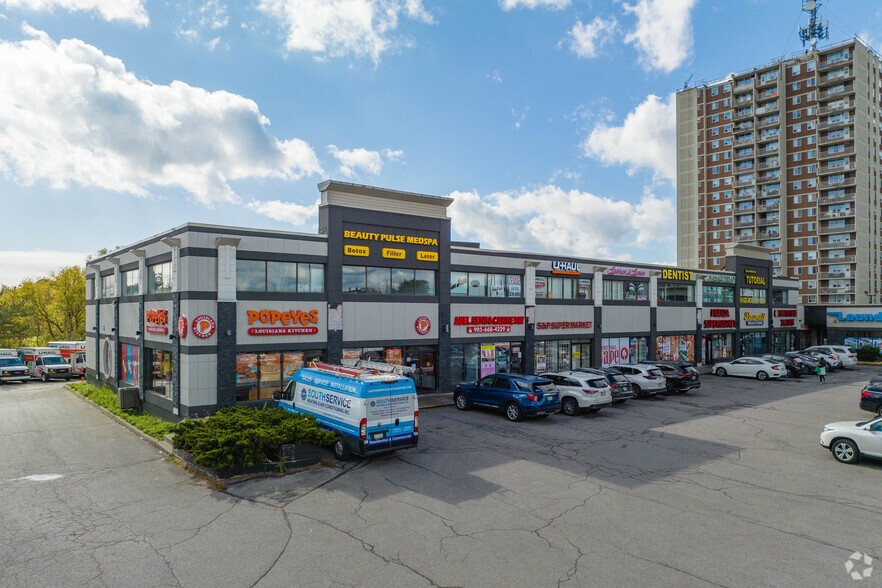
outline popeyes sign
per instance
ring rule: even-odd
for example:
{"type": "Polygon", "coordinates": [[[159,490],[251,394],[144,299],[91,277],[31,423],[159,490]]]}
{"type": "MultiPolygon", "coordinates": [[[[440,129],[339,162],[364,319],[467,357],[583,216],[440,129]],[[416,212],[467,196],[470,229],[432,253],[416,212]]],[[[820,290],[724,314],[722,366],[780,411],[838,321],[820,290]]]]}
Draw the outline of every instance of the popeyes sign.
{"type": "Polygon", "coordinates": [[[319,321],[319,310],[313,310],[306,311],[300,310],[290,311],[264,310],[247,310],[248,325],[267,325],[265,326],[253,326],[247,331],[250,336],[281,335],[312,335],[318,333],[318,327],[313,325],[317,325],[319,321]]]}
{"type": "Polygon", "coordinates": [[[145,311],[146,332],[154,334],[168,334],[168,315],[169,311],[165,309],[150,309],[145,311]]]}

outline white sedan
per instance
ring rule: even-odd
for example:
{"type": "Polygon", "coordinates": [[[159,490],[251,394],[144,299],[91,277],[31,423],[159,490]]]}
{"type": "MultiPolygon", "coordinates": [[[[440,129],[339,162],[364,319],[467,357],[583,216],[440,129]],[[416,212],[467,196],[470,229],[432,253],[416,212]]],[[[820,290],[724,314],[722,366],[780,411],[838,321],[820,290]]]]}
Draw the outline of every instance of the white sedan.
{"type": "Polygon", "coordinates": [[[734,376],[753,377],[760,380],[766,380],[770,378],[778,378],[786,376],[787,372],[784,364],[771,360],[758,357],[743,357],[727,362],[720,362],[714,365],[714,373],[719,376],[725,376],[729,375],[734,376]]]}
{"type": "Polygon", "coordinates": [[[850,464],[855,463],[863,456],[882,458],[882,417],[867,421],[860,422],[850,421],[826,424],[820,436],[820,443],[823,447],[829,448],[835,459],[841,462],[850,464]]]}

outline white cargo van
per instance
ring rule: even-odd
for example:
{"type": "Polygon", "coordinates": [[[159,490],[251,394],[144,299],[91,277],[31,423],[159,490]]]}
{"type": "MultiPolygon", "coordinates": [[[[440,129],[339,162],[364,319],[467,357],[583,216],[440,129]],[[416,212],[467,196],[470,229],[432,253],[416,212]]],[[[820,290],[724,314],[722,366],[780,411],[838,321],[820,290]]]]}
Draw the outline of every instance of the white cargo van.
{"type": "Polygon", "coordinates": [[[0,382],[23,381],[31,379],[27,367],[23,364],[18,355],[16,350],[12,349],[0,349],[0,382]]]}
{"type": "Polygon", "coordinates": [[[418,401],[413,381],[406,377],[360,368],[314,362],[311,366],[297,371],[283,393],[275,395],[280,409],[312,415],[326,428],[337,432],[338,438],[334,446],[334,453],[338,459],[346,459],[351,454],[363,456],[417,446],[418,440],[418,401]]]}
{"type": "Polygon", "coordinates": [[[57,348],[43,347],[35,347],[31,348],[18,348],[17,352],[20,359],[28,368],[30,377],[40,379],[45,382],[51,379],[63,379],[68,380],[78,376],[71,365],[67,363],[57,348]]]}
{"type": "Polygon", "coordinates": [[[74,369],[77,374],[81,377],[85,377],[86,341],[49,341],[46,346],[58,349],[63,357],[74,369]]]}

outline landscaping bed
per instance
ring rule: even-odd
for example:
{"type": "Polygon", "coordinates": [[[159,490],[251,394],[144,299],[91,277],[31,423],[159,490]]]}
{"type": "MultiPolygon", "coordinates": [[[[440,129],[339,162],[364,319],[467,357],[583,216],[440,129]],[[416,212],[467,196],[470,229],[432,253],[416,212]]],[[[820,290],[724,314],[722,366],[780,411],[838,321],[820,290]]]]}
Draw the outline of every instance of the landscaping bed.
{"type": "Polygon", "coordinates": [[[148,414],[139,409],[119,409],[116,392],[106,387],[100,387],[84,382],[67,384],[70,388],[133,426],[140,431],[156,439],[161,440],[172,430],[173,424],[165,421],[153,415],[148,414]]]}

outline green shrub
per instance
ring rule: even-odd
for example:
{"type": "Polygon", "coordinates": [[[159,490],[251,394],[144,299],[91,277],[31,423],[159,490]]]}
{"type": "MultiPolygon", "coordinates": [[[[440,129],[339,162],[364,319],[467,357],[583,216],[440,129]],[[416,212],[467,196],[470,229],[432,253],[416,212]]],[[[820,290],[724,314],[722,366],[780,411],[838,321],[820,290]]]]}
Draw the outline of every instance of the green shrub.
{"type": "Polygon", "coordinates": [[[174,426],[173,447],[192,453],[197,464],[217,469],[233,466],[252,467],[270,460],[278,460],[284,444],[304,444],[331,445],[337,436],[332,432],[321,428],[313,416],[290,412],[277,408],[265,408],[258,410],[250,408],[238,407],[223,409],[207,419],[199,421],[186,420],[174,426]]]}
{"type": "Polygon", "coordinates": [[[856,351],[857,357],[859,361],[871,362],[875,362],[879,360],[880,354],[879,349],[874,346],[867,345],[857,348],[856,351]]]}
{"type": "Polygon", "coordinates": [[[119,409],[116,392],[106,387],[99,387],[83,382],[68,385],[73,389],[127,422],[146,434],[157,439],[161,439],[172,430],[173,425],[155,416],[146,413],[138,409],[119,409]]]}

